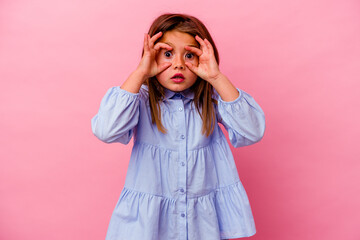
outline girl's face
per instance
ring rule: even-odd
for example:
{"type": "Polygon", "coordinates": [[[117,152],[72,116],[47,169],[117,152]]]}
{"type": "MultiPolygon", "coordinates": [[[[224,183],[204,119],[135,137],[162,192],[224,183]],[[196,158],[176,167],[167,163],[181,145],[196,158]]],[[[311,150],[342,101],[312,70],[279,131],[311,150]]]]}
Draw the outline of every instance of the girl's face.
{"type": "Polygon", "coordinates": [[[172,30],[164,33],[162,37],[159,41],[167,44],[171,46],[173,50],[169,50],[161,48],[156,58],[157,63],[160,64],[166,62],[170,62],[172,65],[162,72],[156,76],[157,79],[162,86],[172,91],[179,92],[189,88],[195,83],[197,79],[197,75],[192,72],[185,64],[185,62],[189,62],[196,66],[198,65],[198,56],[185,49],[184,47],[187,46],[199,47],[199,45],[193,36],[187,33],[180,32],[176,30],[172,30]]]}

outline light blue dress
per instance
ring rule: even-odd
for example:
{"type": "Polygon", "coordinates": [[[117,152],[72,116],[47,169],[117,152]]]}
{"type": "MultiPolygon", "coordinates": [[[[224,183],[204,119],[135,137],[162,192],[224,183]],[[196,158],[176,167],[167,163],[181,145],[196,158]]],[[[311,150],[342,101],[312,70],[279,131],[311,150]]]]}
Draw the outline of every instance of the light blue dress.
{"type": "MultiPolygon", "coordinates": [[[[152,122],[146,84],[142,86],[139,93],[131,93],[117,86],[109,88],[102,100],[97,114],[91,119],[92,131],[97,138],[106,143],[120,142],[127,145],[133,136],[134,142],[126,177],[125,184],[111,217],[105,240],[215,240],[253,236],[256,231],[255,225],[248,197],[240,180],[230,147],[218,123],[213,133],[208,138],[201,133],[202,121],[193,103],[194,94],[188,89],[178,94],[166,89],[166,98],[161,103],[161,120],[168,133],[163,135],[152,122]]],[[[218,100],[218,105],[215,104],[217,122],[223,124],[228,133],[231,144],[236,148],[256,143],[262,139],[265,129],[265,118],[263,110],[248,93],[237,88],[240,97],[230,102],[223,101],[215,90],[214,98],[218,100]]]]}

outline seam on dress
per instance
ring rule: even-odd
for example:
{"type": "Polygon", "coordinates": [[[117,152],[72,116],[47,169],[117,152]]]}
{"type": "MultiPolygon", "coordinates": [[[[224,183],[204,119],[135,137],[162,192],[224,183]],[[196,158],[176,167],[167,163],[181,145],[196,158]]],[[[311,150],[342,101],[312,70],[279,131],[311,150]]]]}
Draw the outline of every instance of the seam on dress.
{"type": "Polygon", "coordinates": [[[166,151],[177,152],[178,152],[178,149],[173,149],[165,148],[160,145],[156,145],[149,143],[138,140],[136,140],[134,144],[144,145],[148,145],[146,146],[162,149],[166,151]]]}
{"type": "Polygon", "coordinates": [[[149,193],[145,192],[138,191],[124,186],[125,189],[129,191],[134,192],[145,195],[153,196],[167,199],[168,200],[171,202],[176,202],[176,199],[170,198],[169,197],[156,194],[149,193]]]}
{"type": "Polygon", "coordinates": [[[226,188],[237,184],[241,181],[239,180],[237,180],[237,181],[231,184],[225,186],[219,187],[210,192],[206,194],[193,197],[188,197],[188,199],[200,198],[211,194],[214,192],[216,192],[220,191],[220,189],[226,188]]]}
{"type": "MultiPolygon", "coordinates": [[[[156,145],[146,142],[138,140],[137,139],[134,143],[134,144],[145,145],[150,146],[148,147],[153,147],[161,149],[168,151],[175,152],[180,152],[178,151],[180,150],[176,149],[165,148],[160,145],[156,145]]],[[[203,149],[212,147],[215,144],[208,144],[208,145],[193,149],[187,151],[190,152],[201,150],[203,149]]],[[[222,137],[218,137],[220,138],[214,139],[214,143],[221,143],[221,141],[225,140],[222,137]]]]}
{"type": "MultiPolygon", "coordinates": [[[[152,196],[161,197],[159,198],[164,198],[172,202],[176,202],[177,200],[178,199],[169,198],[169,197],[156,194],[149,193],[145,192],[138,191],[124,186],[124,188],[132,192],[135,192],[141,194],[152,196]]],[[[239,180],[237,180],[237,181],[231,184],[221,187],[217,188],[206,194],[193,197],[188,197],[188,199],[192,199],[204,197],[213,193],[213,192],[217,192],[221,189],[236,185],[241,181],[239,180]]]]}

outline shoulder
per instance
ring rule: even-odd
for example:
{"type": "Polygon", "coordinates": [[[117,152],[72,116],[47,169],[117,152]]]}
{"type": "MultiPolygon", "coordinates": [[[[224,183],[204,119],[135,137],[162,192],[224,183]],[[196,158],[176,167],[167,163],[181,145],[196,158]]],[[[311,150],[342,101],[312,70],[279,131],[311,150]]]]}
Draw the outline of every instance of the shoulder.
{"type": "Polygon", "coordinates": [[[149,89],[147,85],[143,84],[142,86],[141,84],[141,87],[139,91],[139,96],[143,101],[148,99],[149,97],[149,89]]]}
{"type": "Polygon", "coordinates": [[[121,86],[117,86],[113,87],[110,88],[107,94],[118,94],[119,96],[128,98],[135,102],[142,102],[146,103],[148,100],[148,90],[147,86],[143,85],[142,85],[138,93],[136,93],[130,92],[121,88],[121,86]]]}
{"type": "Polygon", "coordinates": [[[149,105],[149,99],[148,86],[144,84],[143,84],[140,89],[138,94],[140,102],[141,102],[146,105],[149,105]]]}
{"type": "Polygon", "coordinates": [[[213,88],[213,92],[212,97],[213,99],[218,100],[219,96],[219,95],[215,88],[213,88]]]}
{"type": "Polygon", "coordinates": [[[218,93],[214,87],[212,96],[213,102],[213,104],[216,110],[218,103],[220,97],[218,93]]]}

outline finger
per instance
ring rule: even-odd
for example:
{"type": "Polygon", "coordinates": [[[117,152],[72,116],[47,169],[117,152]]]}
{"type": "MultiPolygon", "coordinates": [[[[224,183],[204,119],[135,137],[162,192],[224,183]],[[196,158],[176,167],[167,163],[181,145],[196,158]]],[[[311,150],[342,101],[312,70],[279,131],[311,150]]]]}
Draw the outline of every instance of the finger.
{"type": "Polygon", "coordinates": [[[144,36],[144,52],[148,52],[150,50],[148,46],[148,40],[147,42],[148,37],[146,36],[149,35],[145,33],[144,36]]]}
{"type": "Polygon", "coordinates": [[[198,56],[202,55],[202,51],[198,48],[189,46],[185,46],[185,49],[191,52],[196,54],[198,56]]]}
{"type": "Polygon", "coordinates": [[[198,67],[188,62],[185,62],[185,64],[191,71],[197,75],[197,73],[198,67]]]}
{"type": "Polygon", "coordinates": [[[172,50],[172,47],[169,45],[165,43],[159,42],[155,44],[154,49],[158,51],[160,48],[164,48],[168,50],[172,50]]]}
{"type": "Polygon", "coordinates": [[[160,64],[159,67],[159,73],[163,72],[165,70],[172,65],[172,64],[168,62],[166,63],[160,64]]]}
{"type": "Polygon", "coordinates": [[[144,37],[144,53],[149,52],[150,51],[147,39],[147,35],[145,32],[144,37]]]}
{"type": "Polygon", "coordinates": [[[150,36],[151,35],[147,34],[147,42],[149,49],[153,46],[151,46],[150,36]]]}
{"type": "Polygon", "coordinates": [[[202,39],[197,35],[196,34],[195,38],[199,43],[200,44],[202,48],[206,48],[207,47],[203,39],[202,39]]]}
{"type": "Polygon", "coordinates": [[[150,38],[149,36],[149,44],[150,42],[149,46],[152,48],[154,44],[154,42],[162,36],[162,32],[159,32],[157,33],[150,38]]]}
{"type": "Polygon", "coordinates": [[[211,43],[206,39],[204,41],[210,51],[213,52],[213,48],[211,43]]]}

